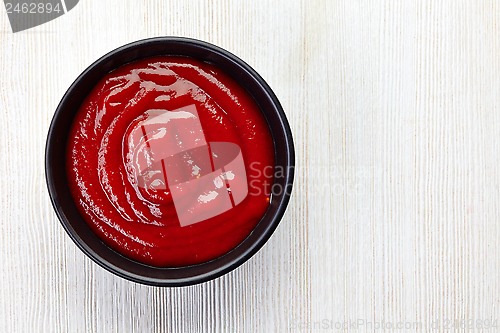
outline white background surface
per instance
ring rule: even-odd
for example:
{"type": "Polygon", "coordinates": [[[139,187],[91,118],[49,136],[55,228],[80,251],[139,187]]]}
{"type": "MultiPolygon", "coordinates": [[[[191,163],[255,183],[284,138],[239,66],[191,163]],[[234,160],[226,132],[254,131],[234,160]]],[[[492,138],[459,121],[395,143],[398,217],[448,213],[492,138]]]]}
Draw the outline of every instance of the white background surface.
{"type": "Polygon", "coordinates": [[[500,45],[500,1],[393,1],[263,0],[163,1],[83,0],[69,13],[40,27],[12,34],[4,8],[0,10],[0,191],[0,256],[0,332],[234,332],[332,331],[347,322],[349,331],[374,331],[365,322],[416,325],[425,333],[435,321],[474,320],[473,328],[487,320],[497,321],[498,328],[489,331],[500,332],[500,45]],[[254,67],[271,85],[281,101],[291,124],[296,145],[297,165],[294,194],[285,217],[268,244],[246,264],[222,278],[196,286],[172,289],[141,286],[114,276],[87,259],[63,231],[51,207],[44,180],[44,149],[47,130],[56,106],[70,83],[92,62],[114,48],[138,39],[164,35],[190,36],[212,42],[234,53],[254,67]]]}

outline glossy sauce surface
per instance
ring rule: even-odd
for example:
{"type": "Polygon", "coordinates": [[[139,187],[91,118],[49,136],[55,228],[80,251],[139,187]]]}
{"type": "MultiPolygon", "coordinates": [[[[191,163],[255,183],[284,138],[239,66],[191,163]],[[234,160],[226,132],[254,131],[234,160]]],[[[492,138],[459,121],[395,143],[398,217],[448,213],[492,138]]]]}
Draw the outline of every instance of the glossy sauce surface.
{"type": "Polygon", "coordinates": [[[238,245],[248,236],[264,214],[268,206],[274,155],[272,138],[267,125],[257,105],[245,91],[217,67],[188,58],[178,57],[155,57],[128,64],[109,73],[93,89],[82,105],[75,118],[68,142],[67,169],[69,186],[79,209],[86,221],[103,241],[118,252],[133,259],[153,266],[176,267],[205,262],[223,255],[238,245]]]}

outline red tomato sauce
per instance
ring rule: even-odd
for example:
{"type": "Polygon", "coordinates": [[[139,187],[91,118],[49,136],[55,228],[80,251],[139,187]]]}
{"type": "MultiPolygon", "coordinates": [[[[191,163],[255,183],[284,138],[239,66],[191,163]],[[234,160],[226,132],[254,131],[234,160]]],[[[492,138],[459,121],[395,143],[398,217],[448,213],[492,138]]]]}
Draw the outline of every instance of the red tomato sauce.
{"type": "Polygon", "coordinates": [[[274,145],[268,126],[256,103],[246,91],[219,69],[209,64],[185,57],[154,57],[127,64],[109,73],[96,85],[78,110],[68,138],[67,168],[68,182],[75,202],[85,220],[96,234],[109,246],[121,254],[142,263],[160,267],[178,267],[205,262],[216,258],[232,250],[248,236],[265,213],[269,205],[272,180],[270,173],[274,165],[274,145]]]}

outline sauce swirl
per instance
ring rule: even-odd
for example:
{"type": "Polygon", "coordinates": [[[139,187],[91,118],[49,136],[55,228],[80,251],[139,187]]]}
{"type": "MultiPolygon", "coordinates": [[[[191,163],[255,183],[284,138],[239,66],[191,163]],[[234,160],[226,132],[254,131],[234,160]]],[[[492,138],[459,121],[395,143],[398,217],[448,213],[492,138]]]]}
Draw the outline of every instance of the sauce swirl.
{"type": "Polygon", "coordinates": [[[267,170],[274,166],[274,151],[272,138],[264,118],[255,102],[248,93],[218,68],[190,58],[165,56],[145,59],[125,65],[107,74],[93,89],[77,112],[68,140],[67,167],[68,182],[74,199],[83,217],[97,235],[109,246],[119,253],[143,263],[160,267],[178,267],[205,262],[229,252],[248,236],[264,214],[269,205],[269,188],[272,181],[267,170]],[[198,191],[193,202],[191,194],[198,191]]]}

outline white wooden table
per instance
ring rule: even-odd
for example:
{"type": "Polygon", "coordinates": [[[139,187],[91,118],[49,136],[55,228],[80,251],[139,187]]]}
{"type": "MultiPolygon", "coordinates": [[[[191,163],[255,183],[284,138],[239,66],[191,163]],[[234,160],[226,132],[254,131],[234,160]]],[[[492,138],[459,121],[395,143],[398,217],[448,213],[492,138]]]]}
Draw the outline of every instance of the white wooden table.
{"type": "Polygon", "coordinates": [[[500,2],[495,0],[447,1],[264,0],[242,1],[223,0],[197,1],[81,0],[77,7],[54,21],[13,35],[4,10],[0,10],[0,172],[0,249],[2,266],[0,270],[0,332],[192,332],[375,331],[402,325],[409,331],[450,331],[463,320],[475,330],[494,322],[498,327],[484,331],[500,333],[500,2]],[[70,83],[94,60],[118,46],[143,38],[165,35],[188,36],[212,42],[238,55],[256,69],[274,89],[286,111],[294,133],[297,163],[294,193],[284,220],[266,246],[246,264],[217,280],[190,287],[173,289],[144,286],[118,278],[93,263],[73,244],[60,225],[50,205],[44,178],[44,149],[47,130],[57,104],[70,83]]]}

